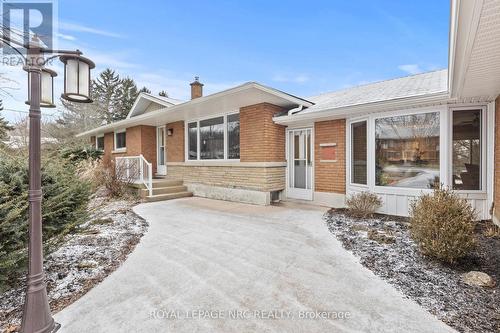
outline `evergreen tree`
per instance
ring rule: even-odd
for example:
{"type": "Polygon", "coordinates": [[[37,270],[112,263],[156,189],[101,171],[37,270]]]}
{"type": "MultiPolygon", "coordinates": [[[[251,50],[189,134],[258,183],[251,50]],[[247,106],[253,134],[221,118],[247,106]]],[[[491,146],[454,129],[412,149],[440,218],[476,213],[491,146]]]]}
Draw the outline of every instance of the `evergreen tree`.
{"type": "MultiPolygon", "coordinates": [[[[9,125],[7,120],[0,116],[0,140],[5,140],[8,136],[8,132],[14,129],[13,128],[13,127],[9,125]]],[[[1,99],[0,102],[0,113],[3,109],[3,103],[1,99]]]]}
{"type": "Polygon", "coordinates": [[[120,81],[119,92],[120,99],[117,104],[116,109],[113,114],[113,120],[120,120],[126,118],[134,103],[136,99],[139,94],[138,88],[133,79],[129,78],[126,78],[120,81]]]}
{"type": "Polygon", "coordinates": [[[140,93],[144,93],[151,94],[151,90],[147,89],[149,88],[143,87],[139,90],[140,93]]]}
{"type": "Polygon", "coordinates": [[[94,103],[96,103],[99,115],[104,123],[108,124],[116,120],[115,113],[121,113],[117,111],[122,92],[120,88],[122,82],[121,81],[118,74],[113,70],[108,68],[101,73],[100,73],[97,79],[93,80],[92,88],[93,88],[94,103]]]}
{"type": "Polygon", "coordinates": [[[169,97],[167,92],[164,90],[163,90],[159,92],[159,96],[166,97],[168,98],[169,97]]]}

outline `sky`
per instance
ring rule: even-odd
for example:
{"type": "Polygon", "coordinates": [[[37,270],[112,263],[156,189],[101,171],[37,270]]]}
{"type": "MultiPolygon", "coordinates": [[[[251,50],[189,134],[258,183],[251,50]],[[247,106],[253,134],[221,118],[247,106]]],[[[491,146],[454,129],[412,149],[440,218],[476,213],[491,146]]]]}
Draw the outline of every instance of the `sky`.
{"type": "MultiPolygon", "coordinates": [[[[204,85],[204,94],[210,94],[249,81],[255,81],[303,97],[368,83],[448,67],[449,0],[400,1],[396,0],[306,1],[251,0],[225,1],[218,0],[200,1],[58,0],[57,5],[57,24],[56,41],[59,48],[80,50],[97,64],[93,77],[109,66],[123,77],[131,77],[141,86],[146,86],[155,94],[162,90],[168,91],[170,97],[187,100],[190,95],[189,83],[198,75],[204,85]]],[[[0,64],[1,76],[16,82],[0,82],[4,86],[12,86],[11,96],[2,96],[5,110],[1,113],[11,122],[26,115],[28,108],[24,103],[26,97],[27,75],[21,68],[0,64]]],[[[60,74],[55,80],[55,95],[59,97],[62,91],[63,73],[61,64],[56,61],[52,67],[60,74]]],[[[60,109],[43,109],[45,120],[55,119],[60,109]]]]}

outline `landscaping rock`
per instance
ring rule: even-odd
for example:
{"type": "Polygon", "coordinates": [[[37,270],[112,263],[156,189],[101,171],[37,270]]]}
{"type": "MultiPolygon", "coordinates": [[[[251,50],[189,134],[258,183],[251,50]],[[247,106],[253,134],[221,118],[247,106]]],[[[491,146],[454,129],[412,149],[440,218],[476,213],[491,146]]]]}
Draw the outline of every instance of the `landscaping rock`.
{"type": "Polygon", "coordinates": [[[477,271],[470,271],[462,276],[462,281],[467,284],[473,286],[485,287],[492,288],[494,287],[496,283],[492,277],[485,273],[477,271]]]}

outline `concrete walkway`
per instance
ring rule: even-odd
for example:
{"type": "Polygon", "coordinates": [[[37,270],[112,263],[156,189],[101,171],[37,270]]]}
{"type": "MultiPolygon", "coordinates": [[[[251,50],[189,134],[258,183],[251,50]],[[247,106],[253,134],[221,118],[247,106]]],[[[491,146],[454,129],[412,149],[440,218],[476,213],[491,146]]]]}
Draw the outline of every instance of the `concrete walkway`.
{"type": "Polygon", "coordinates": [[[367,270],[330,234],[321,218],[326,209],[304,206],[264,207],[197,198],[142,204],[134,210],[150,222],[150,229],[135,250],[120,268],[82,298],[56,315],[56,320],[62,324],[61,332],[304,332],[422,332],[437,333],[454,331],[367,270]]]}

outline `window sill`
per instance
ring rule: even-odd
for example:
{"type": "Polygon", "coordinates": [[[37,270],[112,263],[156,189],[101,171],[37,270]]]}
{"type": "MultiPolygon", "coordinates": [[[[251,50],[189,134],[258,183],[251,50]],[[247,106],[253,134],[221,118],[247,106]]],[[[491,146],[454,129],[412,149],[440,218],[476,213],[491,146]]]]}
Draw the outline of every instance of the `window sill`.
{"type": "Polygon", "coordinates": [[[116,149],[111,152],[113,154],[126,153],[127,149],[126,151],[126,148],[119,148],[121,149],[116,149]]]}

